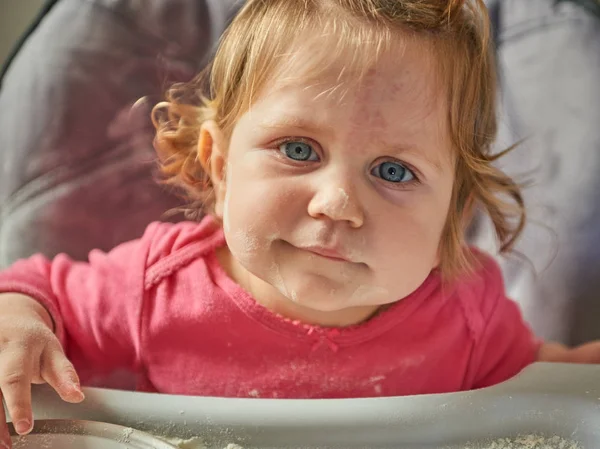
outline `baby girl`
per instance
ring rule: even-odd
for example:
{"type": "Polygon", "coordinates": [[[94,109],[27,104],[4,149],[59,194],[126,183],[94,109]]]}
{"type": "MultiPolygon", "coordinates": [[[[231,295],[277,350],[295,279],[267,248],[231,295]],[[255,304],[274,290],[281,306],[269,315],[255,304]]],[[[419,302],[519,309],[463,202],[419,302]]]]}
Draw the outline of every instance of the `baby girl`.
{"type": "MultiPolygon", "coordinates": [[[[151,223],[141,239],[122,244],[108,253],[93,251],[85,264],[61,255],[50,261],[41,255],[17,262],[0,276],[0,389],[19,434],[31,430],[31,383],[48,383],[69,403],[84,400],[80,385],[116,386],[161,393],[229,397],[292,398],[345,398],[453,392],[490,386],[508,379],[534,361],[599,362],[600,346],[596,343],[573,349],[538,341],[524,322],[516,304],[506,297],[500,272],[492,258],[467,246],[464,231],[475,208],[485,211],[494,223],[501,249],[508,252],[524,225],[524,207],[518,185],[494,165],[496,75],[487,14],[482,0],[249,0],[225,33],[210,71],[210,92],[204,92],[205,78],[173,87],[152,114],[157,129],[156,146],[165,183],[185,190],[190,213],[206,215],[200,222],[151,223]]],[[[5,425],[1,425],[0,445],[11,446],[5,425]]]]}

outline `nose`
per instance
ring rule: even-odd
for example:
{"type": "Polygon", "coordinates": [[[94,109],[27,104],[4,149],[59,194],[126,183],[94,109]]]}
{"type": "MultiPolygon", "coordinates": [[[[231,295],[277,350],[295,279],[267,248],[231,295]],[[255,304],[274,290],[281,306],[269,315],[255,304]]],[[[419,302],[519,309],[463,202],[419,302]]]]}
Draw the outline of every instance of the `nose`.
{"type": "Polygon", "coordinates": [[[316,218],[327,218],[333,221],[340,222],[346,222],[353,228],[361,228],[364,222],[364,211],[358,199],[354,188],[348,183],[332,182],[322,182],[318,185],[314,194],[308,206],[308,212],[311,217],[316,218]]]}

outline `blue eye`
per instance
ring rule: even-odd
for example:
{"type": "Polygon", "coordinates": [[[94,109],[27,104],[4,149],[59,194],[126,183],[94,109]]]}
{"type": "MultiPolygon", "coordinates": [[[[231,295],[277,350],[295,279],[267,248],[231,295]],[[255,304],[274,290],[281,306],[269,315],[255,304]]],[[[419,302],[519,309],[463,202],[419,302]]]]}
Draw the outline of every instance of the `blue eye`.
{"type": "Polygon", "coordinates": [[[372,171],[372,174],[386,181],[393,183],[402,183],[409,182],[415,179],[415,177],[411,170],[407,168],[401,164],[392,162],[385,162],[375,167],[372,171]]]}
{"type": "Polygon", "coordinates": [[[283,143],[279,147],[280,151],[287,157],[293,160],[298,161],[315,161],[319,160],[318,155],[310,145],[303,142],[297,141],[291,141],[283,143]]]}

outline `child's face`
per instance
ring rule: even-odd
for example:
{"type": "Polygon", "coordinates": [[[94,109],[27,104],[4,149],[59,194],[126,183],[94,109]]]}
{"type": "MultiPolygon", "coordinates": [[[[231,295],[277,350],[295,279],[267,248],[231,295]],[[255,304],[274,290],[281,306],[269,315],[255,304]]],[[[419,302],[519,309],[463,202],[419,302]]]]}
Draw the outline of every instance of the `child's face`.
{"type": "MultiPolygon", "coordinates": [[[[343,85],[337,89],[340,66],[332,65],[330,72],[317,83],[270,83],[250,111],[241,117],[233,131],[228,150],[222,209],[225,233],[232,259],[238,266],[238,280],[261,301],[291,301],[298,307],[327,315],[344,310],[372,308],[402,299],[418,288],[438,263],[438,248],[450,205],[454,165],[448,131],[446,95],[437,86],[431,58],[424,56],[423,46],[414,47],[409,43],[404,52],[384,55],[359,85],[343,85]]],[[[303,71],[300,67],[290,67],[290,73],[303,71]]],[[[300,65],[303,57],[294,59],[300,65]]]]}

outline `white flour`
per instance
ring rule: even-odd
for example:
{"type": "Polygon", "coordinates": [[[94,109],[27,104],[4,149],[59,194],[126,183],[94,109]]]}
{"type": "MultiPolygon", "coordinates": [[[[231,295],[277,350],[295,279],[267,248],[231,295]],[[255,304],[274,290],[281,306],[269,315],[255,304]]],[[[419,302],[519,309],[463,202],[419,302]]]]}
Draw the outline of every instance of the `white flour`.
{"type": "Polygon", "coordinates": [[[480,443],[468,445],[463,448],[465,449],[585,449],[577,442],[570,440],[566,440],[558,436],[550,437],[545,437],[537,435],[528,435],[515,438],[506,438],[498,439],[492,442],[488,442],[483,445],[480,443]]]}
{"type": "MultiPolygon", "coordinates": [[[[170,438],[160,437],[169,443],[181,449],[208,449],[204,444],[202,440],[198,437],[194,437],[185,440],[177,438],[170,438]]],[[[241,446],[234,444],[228,444],[224,449],[243,449],[241,446]]]]}
{"type": "Polygon", "coordinates": [[[207,449],[200,438],[196,437],[191,438],[185,440],[177,438],[170,438],[160,437],[169,443],[181,449],[207,449]]]}
{"type": "Polygon", "coordinates": [[[124,443],[126,444],[130,442],[130,438],[134,431],[134,429],[130,428],[124,428],[121,437],[119,438],[119,442],[124,443]]]}

